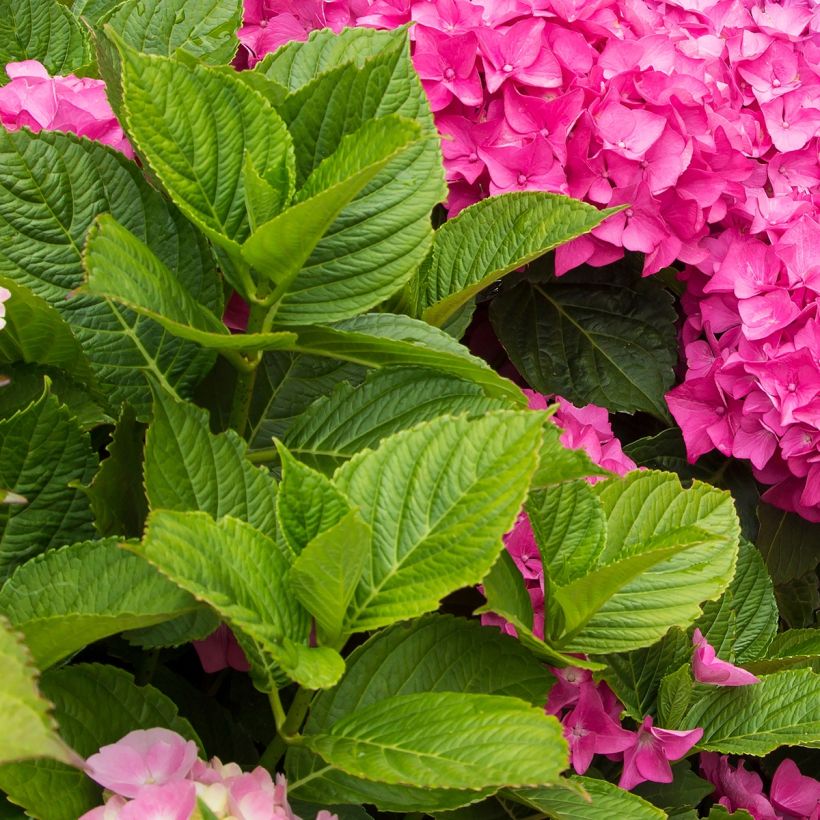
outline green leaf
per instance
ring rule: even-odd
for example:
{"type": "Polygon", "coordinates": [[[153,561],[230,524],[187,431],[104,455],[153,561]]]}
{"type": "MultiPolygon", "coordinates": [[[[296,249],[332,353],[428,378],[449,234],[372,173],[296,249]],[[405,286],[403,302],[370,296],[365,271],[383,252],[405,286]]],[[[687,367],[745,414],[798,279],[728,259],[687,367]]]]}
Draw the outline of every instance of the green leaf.
{"type": "MultiPolygon", "coordinates": [[[[608,669],[601,674],[624,705],[629,715],[639,722],[648,714],[655,714],[658,707],[659,690],[666,675],[685,664],[687,669],[692,653],[692,644],[687,634],[680,629],[671,629],[658,643],[646,648],[624,653],[605,655],[598,659],[606,662],[608,669]]],[[[673,728],[669,723],[658,721],[666,728],[673,728]]]]}
{"type": "Polygon", "coordinates": [[[511,796],[540,811],[546,812],[553,820],[612,820],[612,818],[629,818],[629,820],[660,820],[666,817],[664,812],[631,792],[626,791],[609,782],[588,777],[571,776],[568,780],[568,785],[582,789],[570,788],[526,789],[513,791],[511,796]]]}
{"type": "Polygon", "coordinates": [[[820,579],[816,570],[812,570],[802,576],[791,581],[780,584],[775,587],[775,593],[781,617],[788,627],[800,629],[817,626],[820,609],[820,579]]]}
{"type": "Polygon", "coordinates": [[[57,310],[69,324],[94,368],[99,390],[115,408],[125,401],[133,405],[141,419],[148,415],[151,398],[145,378],[146,373],[179,395],[187,395],[212,365],[214,355],[192,344],[172,339],[162,327],[130,311],[94,297],[71,295],[83,282],[81,251],[87,231],[97,214],[107,212],[148,244],[201,304],[218,311],[222,302],[218,279],[209,247],[195,229],[145,180],[138,166],[104,145],[60,132],[0,131],[0,273],[35,292],[57,310]]]}
{"type": "Polygon", "coordinates": [[[345,29],[338,35],[328,29],[317,30],[310,33],[307,41],[291,41],[265,57],[256,67],[255,72],[293,92],[312,81],[319,75],[350,62],[362,68],[368,59],[381,53],[395,43],[399,35],[394,32],[357,27],[345,29]]]}
{"type": "Polygon", "coordinates": [[[307,410],[314,401],[330,394],[340,382],[346,381],[353,385],[360,384],[367,370],[362,366],[329,358],[312,356],[280,351],[263,353],[262,362],[258,369],[250,408],[247,435],[251,450],[270,449],[273,438],[284,439],[289,428],[298,417],[307,410]]]}
{"type": "Polygon", "coordinates": [[[197,605],[193,598],[168,581],[141,559],[120,550],[115,538],[99,541],[85,542],[47,552],[22,565],[0,589],[0,610],[24,636],[37,665],[43,670],[97,640],[130,629],[150,626],[194,610],[197,605]]]}
{"type": "Polygon", "coordinates": [[[482,360],[471,355],[468,350],[447,334],[420,321],[404,316],[384,313],[368,314],[340,322],[333,326],[317,326],[293,329],[299,335],[295,349],[303,353],[334,358],[373,368],[402,365],[426,367],[480,384],[487,396],[504,399],[519,406],[525,405],[525,398],[518,387],[495,372],[482,360]]]}
{"type": "Polygon", "coordinates": [[[1,0],[0,5],[0,63],[36,60],[42,63],[51,75],[84,74],[94,65],[90,44],[83,28],[70,12],[56,0],[1,0]]]}
{"type": "Polygon", "coordinates": [[[557,719],[516,698],[449,692],[397,695],[359,709],[335,722],[327,734],[305,735],[305,744],[335,766],[354,775],[386,783],[414,785],[429,788],[477,789],[505,785],[541,785],[556,781],[566,762],[566,746],[557,719]]]}
{"type": "Polygon", "coordinates": [[[150,627],[128,631],[123,635],[129,643],[144,649],[152,649],[172,647],[177,647],[189,643],[194,640],[202,640],[215,631],[220,624],[220,620],[217,614],[209,607],[203,604],[198,606],[194,612],[150,627]]]}
{"type": "Polygon", "coordinates": [[[772,584],[759,551],[751,544],[741,539],[735,576],[724,594],[718,601],[705,603],[701,617],[696,622],[695,626],[699,628],[720,658],[741,664],[764,655],[767,646],[778,632],[778,611],[772,584]]]}
{"type": "Polygon", "coordinates": [[[278,441],[278,451],[282,464],[283,477],[277,501],[277,520],[283,540],[294,556],[299,555],[314,538],[339,523],[352,508],[346,496],[336,488],[327,477],[313,470],[295,459],[278,441]]]}
{"type": "Polygon", "coordinates": [[[123,74],[123,98],[127,131],[154,174],[186,215],[213,241],[227,250],[234,259],[239,259],[239,246],[250,233],[245,205],[244,174],[245,156],[249,157],[260,176],[275,186],[283,178],[292,192],[293,160],[292,141],[281,118],[265,99],[235,75],[233,71],[139,54],[120,44],[123,74]]]}
{"type": "Polygon", "coordinates": [[[717,687],[702,691],[685,718],[684,728],[703,727],[704,735],[698,745],[702,749],[730,754],[743,754],[762,756],[783,745],[798,745],[816,748],[820,745],[820,676],[808,669],[782,671],[761,678],[759,683],[742,687],[717,687]]]}
{"type": "Polygon", "coordinates": [[[425,368],[403,367],[372,371],[360,386],[343,383],[337,385],[333,392],[319,398],[293,422],[284,437],[285,445],[301,460],[319,470],[330,472],[361,450],[375,448],[384,437],[445,414],[479,416],[489,411],[509,407],[509,402],[486,396],[479,385],[425,368]]]}
{"type": "MultiPolygon", "coordinates": [[[[152,686],[137,686],[132,676],[124,671],[110,666],[78,664],[48,671],[41,679],[41,691],[55,706],[54,712],[64,740],[84,758],[96,753],[102,746],[116,742],[133,729],[168,728],[188,739],[199,741],[189,723],[178,715],[176,704],[152,686]]],[[[6,792],[12,801],[21,805],[33,816],[57,820],[74,820],[86,811],[102,803],[102,790],[80,770],[55,761],[38,761],[0,766],[0,789],[6,792]]]]}
{"type": "Polygon", "coordinates": [[[555,281],[543,283],[522,282],[493,301],[489,310],[493,327],[515,366],[532,388],[543,393],[556,393],[579,405],[594,403],[613,411],[644,411],[663,419],[669,419],[663,395],[673,385],[677,351],[674,311],[669,294],[655,283],[618,274],[609,267],[604,272],[572,272],[555,281]]]}
{"type": "Polygon", "coordinates": [[[125,0],[105,20],[126,44],[143,53],[172,57],[180,51],[190,54],[207,64],[227,64],[233,59],[237,46],[235,33],[242,24],[242,3],[236,0],[154,0],[125,0]]]}
{"type": "Polygon", "coordinates": [[[817,672],[820,658],[820,630],[814,629],[791,629],[776,636],[766,650],[765,657],[745,663],[745,667],[755,674],[766,674],[788,668],[810,666],[817,672]]]}
{"type": "Polygon", "coordinates": [[[143,482],[143,457],[144,427],[137,423],[133,409],[124,404],[110,443],[107,447],[108,457],[104,459],[91,484],[85,489],[94,517],[95,528],[100,536],[110,536],[139,537],[142,533],[148,508],[143,482]]]}
{"type": "Polygon", "coordinates": [[[112,12],[114,8],[120,4],[124,0],[74,0],[71,10],[74,15],[81,18],[90,26],[95,27],[102,21],[105,16],[112,12]]]}
{"type": "Polygon", "coordinates": [[[215,518],[230,515],[247,521],[253,526],[269,535],[276,533],[276,483],[264,470],[253,466],[246,458],[246,443],[233,431],[215,435],[210,432],[207,412],[190,404],[178,402],[158,389],[155,394],[154,415],[146,437],[145,458],[145,485],[151,509],[165,509],[181,511],[203,510],[215,518]]]}
{"type": "Polygon", "coordinates": [[[686,663],[677,670],[664,676],[660,683],[657,706],[658,724],[670,729],[676,729],[680,724],[691,703],[693,692],[693,681],[690,664],[686,663]]]}
{"type": "Polygon", "coordinates": [[[269,689],[280,681],[279,669],[307,688],[321,688],[333,685],[344,670],[344,663],[338,654],[327,648],[309,649],[310,616],[287,592],[287,579],[290,560],[274,541],[245,522],[229,516],[215,521],[205,513],[158,510],[151,514],[142,545],[128,545],[184,589],[213,607],[238,632],[237,637],[255,669],[257,680],[269,689]]]}
{"type": "MultiPolygon", "coordinates": [[[[315,168],[295,197],[295,204],[256,230],[243,246],[243,257],[257,270],[277,284],[276,294],[285,294],[276,316],[278,323],[286,325],[332,322],[354,316],[378,304],[401,288],[413,269],[408,263],[399,270],[388,263],[397,237],[403,237],[406,227],[416,221],[418,204],[413,200],[413,208],[386,199],[379,189],[394,184],[392,178],[379,184],[377,179],[388,166],[392,167],[405,155],[418,153],[421,131],[417,123],[396,114],[365,122],[359,130],[344,136],[338,149],[315,168]],[[390,211],[393,235],[381,237],[374,233],[373,214],[382,215],[382,211],[390,211]]],[[[428,210],[436,203],[431,200],[428,210]]]]}
{"type": "Polygon", "coordinates": [[[576,590],[586,589],[595,597],[588,600],[572,599],[569,586],[559,588],[558,595],[579,631],[564,637],[559,645],[563,651],[592,653],[623,652],[653,644],[673,626],[687,627],[700,613],[700,603],[718,598],[734,575],[739,529],[730,494],[696,481],[685,491],[675,475],[648,471],[634,471],[625,477],[597,483],[593,490],[603,505],[607,521],[607,544],[596,564],[589,567],[588,574],[573,583],[576,590]],[[611,580],[614,594],[601,604],[604,595],[589,581],[595,573],[611,580]],[[632,570],[646,559],[646,569],[634,576],[632,570]]]}
{"type": "Polygon", "coordinates": [[[754,820],[753,816],[744,809],[738,809],[730,813],[724,806],[717,804],[711,807],[710,812],[708,816],[708,820],[754,820]]]}
{"type": "Polygon", "coordinates": [[[553,583],[563,585],[583,577],[588,568],[597,564],[606,544],[606,521],[603,506],[587,482],[578,480],[558,485],[547,490],[531,493],[526,506],[536,542],[549,576],[553,583]]]}
{"type": "MultiPolygon", "coordinates": [[[[551,680],[542,667],[514,638],[481,626],[478,622],[441,615],[429,615],[376,633],[348,657],[346,674],[334,689],[322,694],[314,701],[305,731],[310,734],[326,731],[334,722],[349,713],[394,695],[422,692],[456,691],[512,696],[537,706],[545,702],[551,680]]],[[[460,806],[478,799],[475,792],[390,786],[356,778],[326,765],[320,758],[303,748],[291,748],[287,760],[291,788],[308,800],[374,803],[384,810],[409,811],[460,806]],[[304,779],[304,786],[293,787],[297,779],[304,779]]]]}
{"type": "Polygon", "coordinates": [[[672,783],[661,783],[646,781],[633,788],[634,793],[657,806],[668,811],[685,806],[696,806],[706,797],[715,791],[715,786],[711,783],[695,774],[692,770],[690,761],[684,760],[671,766],[673,778],[672,783]]]}
{"type": "Polygon", "coordinates": [[[4,618],[0,617],[0,659],[3,669],[3,675],[0,687],[0,717],[3,727],[3,744],[0,748],[0,763],[36,758],[50,758],[75,765],[79,763],[77,757],[59,737],[56,724],[50,713],[50,704],[41,696],[37,686],[37,673],[27,649],[17,634],[13,632],[4,618]]]}
{"type": "Polygon", "coordinates": [[[82,291],[117,302],[158,323],[174,336],[191,341],[205,348],[217,350],[229,355],[236,351],[287,348],[297,339],[292,333],[232,334],[220,319],[193,296],[149,247],[116,221],[111,215],[102,215],[97,218],[89,231],[83,256],[83,264],[87,278],[82,291]]]}
{"type": "Polygon", "coordinates": [[[781,584],[799,578],[811,570],[815,569],[820,561],[820,525],[808,521],[793,513],[786,512],[762,502],[758,508],[760,528],[756,544],[762,555],[774,584],[781,584]]]}
{"type": "Polygon", "coordinates": [[[0,361],[6,363],[22,362],[59,368],[81,383],[92,385],[94,378],[88,359],[68,324],[54,308],[26,287],[21,286],[11,279],[0,276],[0,285],[10,291],[11,297],[5,305],[5,326],[0,336],[0,361]]]}
{"type": "Polygon", "coordinates": [[[0,421],[0,488],[12,490],[28,500],[25,506],[0,505],[0,580],[4,580],[15,567],[40,552],[85,537],[93,537],[92,515],[87,498],[76,485],[89,481],[98,462],[87,437],[69,411],[46,389],[38,400],[11,417],[0,421]]]}
{"type": "Polygon", "coordinates": [[[528,488],[541,438],[542,418],[529,412],[493,411],[476,420],[445,417],[384,439],[377,450],[361,453],[338,469],[333,481],[361,511],[373,531],[372,556],[359,585],[346,627],[354,632],[370,629],[435,609],[441,597],[460,587],[479,582],[493,564],[502,548],[501,536],[512,527],[528,488]]]}
{"type": "Polygon", "coordinates": [[[415,293],[415,314],[432,324],[441,327],[463,306],[477,294],[496,280],[534,260],[553,248],[587,232],[618,209],[600,210],[569,197],[534,191],[509,193],[488,198],[462,211],[453,219],[446,221],[436,232],[431,257],[411,286],[415,293]]]}
{"type": "Polygon", "coordinates": [[[307,544],[292,566],[289,577],[289,584],[295,597],[316,618],[317,632],[320,643],[329,644],[336,643],[341,635],[344,618],[364,569],[372,535],[356,511],[352,511],[330,528],[322,531],[307,544]]]}
{"type": "Polygon", "coordinates": [[[521,573],[509,553],[505,548],[482,581],[483,593],[487,601],[486,610],[504,612],[514,617],[514,625],[524,626],[529,632],[533,630],[534,615],[532,603],[521,573]]]}

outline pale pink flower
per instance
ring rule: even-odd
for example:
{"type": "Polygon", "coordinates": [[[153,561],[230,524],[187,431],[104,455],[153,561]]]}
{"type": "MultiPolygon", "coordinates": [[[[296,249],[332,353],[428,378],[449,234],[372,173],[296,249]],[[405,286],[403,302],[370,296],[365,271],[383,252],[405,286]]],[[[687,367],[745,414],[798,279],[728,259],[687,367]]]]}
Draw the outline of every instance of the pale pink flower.
{"type": "Polygon", "coordinates": [[[135,798],[124,805],[118,816],[118,820],[189,820],[196,807],[196,789],[193,781],[176,781],[162,785],[144,786],[135,798]]]}
{"type": "Polygon", "coordinates": [[[6,323],[5,314],[6,316],[6,308],[5,303],[12,297],[10,292],[7,288],[0,287],[0,331],[5,327],[6,323]]]}
{"type": "Polygon", "coordinates": [[[132,731],[114,744],[103,746],[99,752],[89,757],[86,763],[86,773],[98,783],[108,789],[125,797],[136,797],[146,785],[161,785],[183,780],[188,776],[197,758],[197,747],[195,741],[187,741],[175,732],[162,728],[132,731]]]}
{"type": "Polygon", "coordinates": [[[722,686],[743,686],[758,683],[759,679],[747,671],[730,663],[717,658],[714,648],[710,645],[699,629],[695,628],[692,641],[694,646],[692,662],[693,676],[698,682],[716,684],[722,686]]]}

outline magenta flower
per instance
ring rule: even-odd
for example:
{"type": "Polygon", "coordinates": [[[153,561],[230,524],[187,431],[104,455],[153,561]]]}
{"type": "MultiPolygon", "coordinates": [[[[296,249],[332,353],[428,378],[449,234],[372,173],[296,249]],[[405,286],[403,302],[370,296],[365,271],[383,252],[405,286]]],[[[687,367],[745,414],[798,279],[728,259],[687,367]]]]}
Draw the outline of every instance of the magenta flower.
{"type": "Polygon", "coordinates": [[[763,793],[763,782],[759,775],[744,769],[745,761],[741,759],[735,769],[729,763],[728,756],[703,751],[700,756],[701,771],[706,779],[715,786],[715,794],[719,803],[732,812],[744,809],[751,813],[755,820],[776,820],[777,816],[772,805],[763,793]]]}
{"type": "Polygon", "coordinates": [[[759,679],[749,672],[730,663],[717,658],[714,648],[707,641],[700,630],[695,628],[692,640],[694,647],[692,662],[693,674],[696,681],[724,686],[743,686],[758,683],[759,679]]]}
{"type": "Polygon", "coordinates": [[[11,131],[28,126],[32,131],[51,130],[69,132],[107,144],[133,158],[133,151],[108,102],[103,81],[89,78],[79,78],[72,75],[51,77],[43,65],[34,60],[6,64],[6,71],[11,81],[0,89],[0,123],[11,131]]]}
{"type": "Polygon", "coordinates": [[[204,639],[192,642],[205,672],[211,674],[229,667],[241,672],[247,672],[250,668],[248,661],[232,632],[226,624],[221,624],[213,633],[204,639]]]}
{"type": "Polygon", "coordinates": [[[635,743],[635,734],[624,729],[608,715],[603,706],[601,698],[593,684],[588,682],[581,685],[577,705],[562,721],[564,733],[569,745],[571,763],[577,774],[585,774],[595,754],[607,754],[621,752],[627,749],[635,743]]]}
{"type": "Polygon", "coordinates": [[[798,820],[798,818],[810,818],[814,820],[820,815],[820,781],[814,778],[802,775],[795,763],[789,759],[784,759],[778,767],[773,777],[770,790],[770,802],[785,820],[798,820]]]}
{"type": "Polygon", "coordinates": [[[415,30],[416,49],[414,59],[414,65],[420,77],[433,111],[443,110],[454,98],[466,106],[479,106],[483,99],[483,91],[476,64],[478,42],[472,32],[455,36],[448,36],[436,30],[418,26],[415,30]]]}
{"type": "Polygon", "coordinates": [[[146,785],[162,785],[183,780],[188,776],[197,758],[197,747],[195,741],[187,741],[175,732],[161,727],[147,730],[134,730],[115,743],[102,747],[98,753],[89,757],[86,763],[86,773],[102,786],[125,797],[136,797],[146,785]]]}
{"type": "Polygon", "coordinates": [[[592,673],[584,669],[573,667],[561,668],[549,668],[556,680],[550,690],[545,710],[550,714],[557,715],[568,706],[572,706],[578,702],[582,688],[587,684],[592,684],[592,673]]]}
{"type": "Polygon", "coordinates": [[[677,731],[654,728],[652,716],[647,716],[639,728],[632,746],[624,751],[624,767],[619,783],[620,787],[629,790],[640,783],[648,780],[654,782],[667,783],[672,782],[673,776],[669,762],[677,760],[685,756],[700,739],[704,733],[702,728],[685,731],[677,731]]]}

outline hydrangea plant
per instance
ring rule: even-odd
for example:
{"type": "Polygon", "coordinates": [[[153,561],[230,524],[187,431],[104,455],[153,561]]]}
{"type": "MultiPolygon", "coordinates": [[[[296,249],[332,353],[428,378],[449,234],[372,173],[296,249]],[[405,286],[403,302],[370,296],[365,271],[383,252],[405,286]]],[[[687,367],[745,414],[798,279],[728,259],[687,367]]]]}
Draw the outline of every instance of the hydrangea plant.
{"type": "Polygon", "coordinates": [[[241,3],[237,0],[0,0],[0,49],[9,79],[0,89],[0,646],[6,665],[0,688],[0,814],[56,820],[471,818],[817,817],[820,794],[814,752],[820,740],[814,525],[764,504],[743,465],[708,452],[749,458],[777,504],[812,515],[812,443],[796,440],[812,422],[811,323],[810,269],[806,221],[773,233],[765,215],[751,238],[742,229],[740,189],[761,201],[761,164],[815,140],[809,93],[789,73],[813,55],[813,16],[799,8],[675,7],[661,29],[659,10],[644,4],[377,0],[241,3]],[[787,443],[801,502],[785,503],[771,472],[787,443]],[[801,107],[794,138],[768,122],[785,105],[801,107]],[[763,244],[760,269],[740,264],[734,241],[763,244]],[[688,370],[674,388],[678,309],[688,370]],[[673,271],[641,278],[676,259],[687,265],[685,293],[673,271]],[[589,164],[587,190],[572,188],[579,150],[589,164]],[[741,324],[709,325],[718,298],[741,324]],[[725,266],[700,288],[708,247],[725,266]],[[724,410],[750,419],[780,426],[768,439],[724,410]],[[780,356],[795,358],[794,375],[772,369],[780,356]],[[788,326],[801,344],[770,342],[788,326]]]}

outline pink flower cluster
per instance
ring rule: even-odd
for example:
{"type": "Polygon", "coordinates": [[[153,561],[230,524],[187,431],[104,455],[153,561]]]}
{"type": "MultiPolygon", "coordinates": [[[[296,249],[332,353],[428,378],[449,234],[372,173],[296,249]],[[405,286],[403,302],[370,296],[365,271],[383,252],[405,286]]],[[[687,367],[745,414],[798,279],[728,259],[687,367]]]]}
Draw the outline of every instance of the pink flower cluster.
{"type": "Polygon", "coordinates": [[[743,809],[749,812],[755,820],[820,820],[820,781],[801,774],[796,764],[791,759],[784,759],[775,771],[767,797],[764,793],[762,779],[758,774],[745,770],[742,758],[734,768],[730,763],[728,756],[715,753],[703,753],[700,758],[702,774],[715,786],[715,796],[719,798],[718,802],[732,812],[743,809]]]}
{"type": "MultiPolygon", "coordinates": [[[[236,763],[223,764],[217,757],[208,762],[199,759],[196,744],[167,729],[134,730],[113,744],[105,746],[87,760],[86,773],[107,790],[107,803],[84,814],[79,820],[189,820],[195,813],[199,801],[217,817],[235,820],[301,820],[292,811],[287,799],[287,783],[281,774],[274,781],[266,770],[260,767],[249,773],[243,773],[236,763]]],[[[316,820],[338,820],[337,816],[323,809],[316,815],[316,820]]]]}
{"type": "Polygon", "coordinates": [[[571,765],[578,774],[586,773],[595,754],[603,754],[614,760],[623,760],[623,769],[619,783],[620,788],[629,789],[647,780],[663,783],[672,782],[673,778],[670,763],[685,756],[700,739],[704,731],[700,728],[682,731],[665,730],[655,727],[651,716],[646,716],[636,731],[624,730],[619,723],[623,707],[605,683],[595,684],[589,671],[571,667],[564,669],[552,669],[556,682],[550,692],[546,710],[561,720],[569,747],[571,765]]]}
{"type": "Polygon", "coordinates": [[[51,77],[43,65],[33,60],[6,64],[6,72],[11,81],[0,89],[0,124],[11,130],[27,127],[34,131],[51,130],[71,132],[109,145],[131,158],[135,155],[108,102],[103,81],[89,78],[79,78],[72,75],[51,77]]]}

